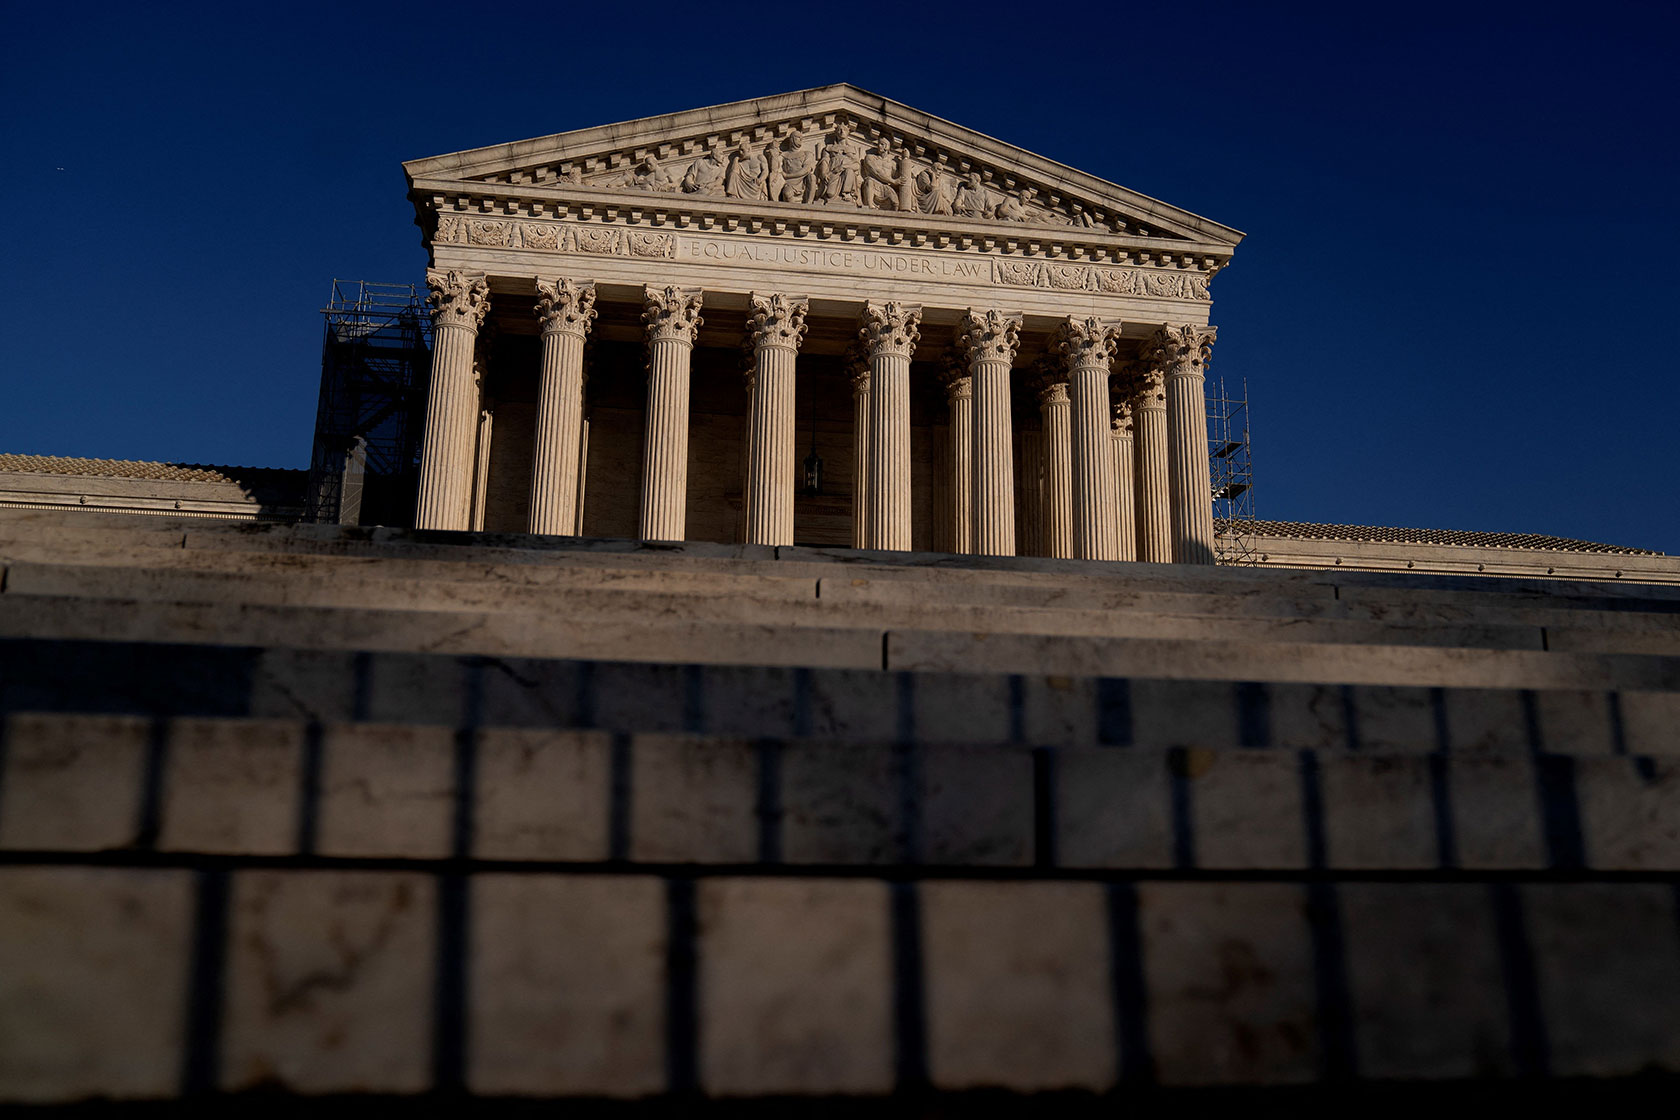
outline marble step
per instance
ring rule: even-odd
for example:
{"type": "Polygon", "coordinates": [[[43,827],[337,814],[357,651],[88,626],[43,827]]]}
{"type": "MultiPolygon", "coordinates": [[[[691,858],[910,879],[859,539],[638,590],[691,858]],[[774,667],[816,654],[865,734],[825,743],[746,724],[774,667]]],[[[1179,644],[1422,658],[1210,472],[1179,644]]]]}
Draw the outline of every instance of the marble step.
{"type": "MultiPolygon", "coordinates": [[[[56,597],[161,604],[255,605],[305,610],[299,624],[313,627],[313,609],[391,610],[434,615],[516,613],[534,624],[519,631],[545,643],[566,628],[590,621],[610,626],[644,620],[663,624],[682,621],[881,631],[902,627],[990,634],[1085,635],[1109,637],[1392,644],[1511,649],[1586,649],[1621,652],[1680,653],[1680,628],[1641,616],[1611,615],[1607,619],[1563,616],[1563,624],[1390,622],[1359,618],[1225,617],[1204,602],[1197,614],[1144,609],[1098,610],[1076,606],[1026,607],[911,601],[828,594],[802,580],[703,576],[690,580],[525,581],[392,579],[379,567],[328,577],[312,570],[210,571],[195,569],[14,563],[5,571],[5,600],[26,602],[56,597]]],[[[551,648],[498,646],[477,651],[537,653],[551,648]]]]}
{"type": "Polygon", "coordinates": [[[26,713],[5,716],[6,755],[0,762],[0,851],[85,852],[134,849],[221,856],[277,856],[656,864],[1038,868],[1044,870],[1306,871],[1570,871],[1655,873],[1680,871],[1680,755],[1430,754],[1262,749],[971,746],[673,733],[479,727],[465,733],[440,725],[26,713]]]}
{"type": "Polygon", "coordinates": [[[1663,881],[1219,879],[841,874],[617,868],[467,869],[444,864],[217,861],[206,867],[159,858],[0,867],[0,1024],[15,1043],[0,1054],[0,1099],[52,1102],[241,1093],[236,1108],[286,1092],[311,1095],[311,1110],[335,1116],[335,1106],[434,1116],[439,1097],[485,1106],[518,1097],[522,1114],[576,1097],[586,1114],[693,1115],[701,1093],[738,1109],[783,1116],[801,1096],[837,1094],[822,1115],[1039,1114],[1106,1116],[1146,1099],[1199,1115],[1211,1099],[1272,1115],[1397,1114],[1393,1103],[1461,1104],[1467,1091],[1539,1107],[1542,1094],[1605,1104],[1568,1086],[1622,1075],[1639,1089],[1608,1098],[1635,1113],[1653,1081],[1680,1068],[1680,969],[1672,885],[1663,881]]]}
{"type": "Polygon", "coordinates": [[[424,724],[449,728],[486,726],[828,740],[837,742],[1036,747],[1262,748],[1402,754],[1529,755],[1539,753],[1587,756],[1680,754],[1680,689],[1590,688],[1575,682],[1544,688],[1262,682],[1245,678],[1165,679],[1158,673],[1109,678],[1028,671],[1008,674],[518,658],[133,641],[0,638],[0,710],[424,724]]]}
{"type": "MultiPolygon", "coordinates": [[[[200,549],[71,556],[75,568],[49,583],[40,565],[61,566],[68,558],[52,549],[13,557],[7,587],[124,594],[110,581],[132,577],[144,597],[157,597],[144,586],[164,576],[116,577],[116,569],[213,574],[256,588],[262,579],[290,577],[312,595],[350,596],[370,587],[381,605],[406,605],[426,599],[395,590],[395,581],[439,581],[444,603],[463,599],[484,604],[499,591],[514,598],[524,589],[585,588],[805,600],[814,596],[829,604],[855,604],[898,613],[881,616],[900,625],[941,624],[947,607],[992,610],[1000,608],[1304,619],[1342,619],[1410,625],[1577,627],[1649,634],[1644,650],[1657,653],[1680,641],[1680,614],[1665,610],[1667,603],[1601,599],[1590,601],[1455,591],[1401,601],[1329,585],[1180,591],[1143,589],[1088,577],[1024,580],[1002,574],[953,570],[937,582],[894,579],[892,571],[854,569],[847,577],[792,575],[792,565],[753,564],[754,571],[697,569],[678,560],[635,566],[596,564],[477,563],[310,554],[230,552],[200,549]]],[[[286,596],[253,590],[223,597],[294,601],[286,596]]]]}
{"type": "Polygon", "coordinates": [[[836,565],[851,571],[867,567],[873,579],[1030,583],[1089,582],[1093,587],[1168,588],[1308,586],[1339,589],[1332,595],[1428,597],[1469,591],[1519,599],[1538,597],[1554,604],[1641,605],[1638,609],[1680,610],[1680,588],[1622,583],[1228,567],[1211,568],[904,553],[874,553],[849,550],[720,545],[695,542],[673,545],[504,534],[428,533],[407,530],[309,525],[277,526],[197,520],[0,509],[0,543],[31,550],[54,544],[55,525],[76,538],[116,540],[133,528],[146,540],[169,542],[176,533],[193,549],[437,559],[467,563],[562,564],[580,561],[596,565],[642,566],[679,564],[735,573],[773,570],[785,575],[834,575],[836,565]]]}

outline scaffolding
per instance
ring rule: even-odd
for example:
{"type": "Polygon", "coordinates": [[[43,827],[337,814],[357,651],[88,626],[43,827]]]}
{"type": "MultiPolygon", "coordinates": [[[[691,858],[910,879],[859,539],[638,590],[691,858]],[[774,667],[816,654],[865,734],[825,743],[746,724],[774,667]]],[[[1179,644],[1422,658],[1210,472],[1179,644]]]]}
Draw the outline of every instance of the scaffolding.
{"type": "Polygon", "coordinates": [[[1212,494],[1215,523],[1215,551],[1218,564],[1253,565],[1257,563],[1256,527],[1246,378],[1241,382],[1240,395],[1231,395],[1222,377],[1208,386],[1207,413],[1212,494]]]}
{"type": "Polygon", "coordinates": [[[431,324],[424,291],[419,285],[334,280],[323,314],[325,319],[321,383],[304,520],[343,524],[411,525],[431,361],[431,324]]]}

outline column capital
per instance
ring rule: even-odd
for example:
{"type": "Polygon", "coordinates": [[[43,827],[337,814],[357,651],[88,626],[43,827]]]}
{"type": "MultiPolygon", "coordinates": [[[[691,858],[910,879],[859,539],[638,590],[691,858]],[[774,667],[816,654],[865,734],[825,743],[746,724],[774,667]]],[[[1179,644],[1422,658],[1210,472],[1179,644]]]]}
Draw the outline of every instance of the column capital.
{"type": "Polygon", "coordinates": [[[920,306],[893,301],[876,302],[872,300],[865,303],[860,334],[872,356],[892,355],[910,359],[920,337],[920,306]]]}
{"type": "Polygon", "coordinates": [[[779,293],[764,295],[750,292],[747,322],[749,339],[754,350],[772,347],[797,351],[806,332],[806,319],[808,300],[788,297],[779,293]]]}
{"type": "Polygon", "coordinates": [[[1185,325],[1163,324],[1146,341],[1141,352],[1144,360],[1167,376],[1200,375],[1211,358],[1211,349],[1216,337],[1216,328],[1185,325]]]}
{"type": "Polygon", "coordinates": [[[563,278],[544,280],[540,278],[536,280],[536,312],[543,335],[566,333],[582,336],[586,335],[597,315],[595,304],[596,293],[593,282],[581,282],[563,278]]]}
{"type": "Polygon", "coordinates": [[[1114,435],[1129,439],[1133,436],[1133,425],[1132,406],[1130,400],[1122,398],[1115,400],[1111,403],[1111,431],[1114,435]]]}
{"type": "Polygon", "coordinates": [[[1120,330],[1118,325],[1093,317],[1084,318],[1070,316],[1057,327],[1052,339],[1052,348],[1065,358],[1070,368],[1100,366],[1106,369],[1112,357],[1114,345],[1120,330]]]}
{"type": "Polygon", "coordinates": [[[441,270],[428,268],[426,277],[434,324],[463,326],[476,331],[482,324],[489,308],[489,290],[485,273],[454,270],[441,270]]]}
{"type": "Polygon", "coordinates": [[[1034,361],[1027,382],[1036,394],[1040,405],[1069,400],[1067,366],[1051,351],[1047,351],[1034,361]]]}
{"type": "Polygon", "coordinates": [[[972,379],[970,370],[961,348],[954,344],[942,357],[937,377],[946,394],[948,403],[958,400],[972,397],[972,379]]]}
{"type": "Polygon", "coordinates": [[[648,341],[674,340],[693,346],[697,332],[703,321],[700,314],[703,297],[701,289],[648,285],[644,291],[644,309],[642,317],[646,330],[648,341]]]}
{"type": "Polygon", "coordinates": [[[1135,375],[1131,383],[1131,391],[1128,395],[1128,400],[1134,410],[1141,409],[1162,409],[1166,408],[1165,383],[1165,373],[1162,367],[1149,362],[1139,362],[1135,368],[1135,375]]]}
{"type": "Polygon", "coordinates": [[[869,390],[871,373],[868,347],[861,335],[852,340],[842,358],[843,367],[848,378],[854,398],[861,395],[869,390]]]}
{"type": "Polygon", "coordinates": [[[994,310],[977,311],[970,307],[959,322],[957,329],[957,341],[969,362],[988,361],[1012,363],[1019,348],[1019,334],[1023,317],[994,310]]]}

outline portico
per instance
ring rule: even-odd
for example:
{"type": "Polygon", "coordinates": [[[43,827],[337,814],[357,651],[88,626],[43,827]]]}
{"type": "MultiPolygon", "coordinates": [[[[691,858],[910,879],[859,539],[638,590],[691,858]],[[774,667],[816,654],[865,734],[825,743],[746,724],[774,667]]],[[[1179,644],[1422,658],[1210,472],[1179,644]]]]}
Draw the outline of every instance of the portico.
{"type": "Polygon", "coordinates": [[[1212,563],[1213,533],[1201,373],[1211,354],[1209,283],[1242,237],[1233,230],[846,85],[411,162],[405,167],[433,266],[427,271],[437,328],[417,515],[419,526],[702,540],[1212,563]]]}

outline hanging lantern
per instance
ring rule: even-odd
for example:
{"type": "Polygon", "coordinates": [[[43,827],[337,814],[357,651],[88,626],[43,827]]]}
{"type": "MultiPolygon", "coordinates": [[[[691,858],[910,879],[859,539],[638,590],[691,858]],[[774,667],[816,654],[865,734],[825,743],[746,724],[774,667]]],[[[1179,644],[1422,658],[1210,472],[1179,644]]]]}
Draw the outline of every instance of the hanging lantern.
{"type": "Polygon", "coordinates": [[[823,461],[816,451],[813,437],[813,444],[810,452],[803,461],[804,493],[809,496],[821,495],[822,489],[822,481],[823,461]]]}

